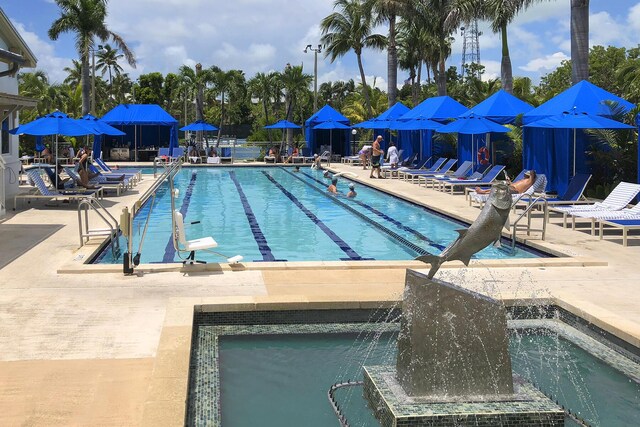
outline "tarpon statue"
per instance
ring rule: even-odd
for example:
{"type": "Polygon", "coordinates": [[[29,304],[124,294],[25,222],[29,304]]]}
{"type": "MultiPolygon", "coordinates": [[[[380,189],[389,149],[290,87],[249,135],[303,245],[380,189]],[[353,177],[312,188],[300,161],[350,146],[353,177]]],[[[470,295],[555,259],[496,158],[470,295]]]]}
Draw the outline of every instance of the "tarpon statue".
{"type": "Polygon", "coordinates": [[[432,265],[427,278],[432,278],[438,270],[444,261],[459,260],[468,265],[472,256],[492,243],[499,244],[502,227],[509,228],[508,220],[512,202],[512,197],[507,183],[501,181],[493,185],[487,201],[479,215],[468,229],[457,230],[459,237],[438,256],[428,254],[417,257],[416,259],[432,265]]]}

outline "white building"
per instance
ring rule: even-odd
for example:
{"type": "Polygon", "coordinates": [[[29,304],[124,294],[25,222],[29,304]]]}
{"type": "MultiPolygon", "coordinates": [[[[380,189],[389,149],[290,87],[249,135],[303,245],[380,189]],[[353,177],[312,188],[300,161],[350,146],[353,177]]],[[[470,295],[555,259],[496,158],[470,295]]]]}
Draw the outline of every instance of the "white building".
{"type": "Polygon", "coordinates": [[[34,68],[37,60],[16,29],[0,7],[0,130],[0,218],[5,215],[7,203],[18,190],[18,173],[20,169],[19,150],[18,136],[11,135],[7,131],[19,125],[19,111],[23,108],[35,107],[37,102],[31,99],[18,96],[18,85],[17,74],[21,67],[34,68]]]}

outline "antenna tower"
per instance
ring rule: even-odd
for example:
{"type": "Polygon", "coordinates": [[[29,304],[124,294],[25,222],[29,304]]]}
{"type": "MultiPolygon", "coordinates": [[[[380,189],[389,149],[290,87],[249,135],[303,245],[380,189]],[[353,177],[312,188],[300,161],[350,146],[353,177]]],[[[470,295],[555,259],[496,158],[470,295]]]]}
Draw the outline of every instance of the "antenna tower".
{"type": "MultiPolygon", "coordinates": [[[[461,75],[464,78],[466,71],[466,66],[472,63],[480,65],[480,56],[479,37],[483,33],[478,31],[478,27],[477,18],[475,18],[460,29],[463,40],[461,75]]],[[[481,76],[477,75],[475,77],[479,78],[481,76]]],[[[468,75],[467,75],[467,77],[473,77],[468,75]]]]}

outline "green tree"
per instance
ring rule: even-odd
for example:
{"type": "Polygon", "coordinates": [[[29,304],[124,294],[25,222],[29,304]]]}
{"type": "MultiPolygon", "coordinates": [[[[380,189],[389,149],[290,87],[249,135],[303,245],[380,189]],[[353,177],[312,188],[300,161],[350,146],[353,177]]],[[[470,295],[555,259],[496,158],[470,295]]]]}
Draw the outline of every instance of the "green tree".
{"type": "Polygon", "coordinates": [[[360,73],[365,104],[369,117],[373,114],[362,61],[362,52],[364,48],[383,49],[386,45],[386,37],[379,34],[372,34],[374,23],[372,16],[371,5],[358,0],[336,0],[333,7],[338,10],[322,20],[320,24],[323,35],[321,41],[326,47],[324,55],[329,57],[332,63],[338,58],[343,56],[351,50],[355,53],[360,73]]]}
{"type": "Polygon", "coordinates": [[[82,79],[82,64],[76,60],[72,60],[72,67],[65,67],[63,70],[68,74],[63,83],[74,86],[80,86],[82,79]]]}
{"type": "Polygon", "coordinates": [[[107,16],[106,0],[54,0],[60,9],[60,17],[54,21],[48,31],[49,38],[56,41],[60,35],[68,32],[75,33],[75,45],[82,64],[82,98],[83,104],[82,111],[83,115],[88,113],[90,109],[90,84],[89,59],[90,53],[95,47],[95,39],[105,42],[111,39],[124,54],[129,64],[134,67],[136,63],[133,53],[119,35],[109,30],[105,23],[107,16]]]}
{"type": "Polygon", "coordinates": [[[113,49],[108,43],[103,48],[96,53],[97,60],[96,65],[96,70],[100,71],[103,77],[108,72],[109,80],[110,95],[112,92],[113,74],[120,75],[123,69],[117,62],[125,56],[119,53],[117,49],[113,49]]]}
{"type": "MultiPolygon", "coordinates": [[[[303,69],[302,66],[290,66],[288,63],[280,77],[285,93],[285,103],[286,119],[293,122],[293,116],[296,106],[296,102],[307,91],[313,79],[312,75],[303,73],[303,69]]],[[[291,129],[287,129],[287,143],[291,144],[293,140],[293,133],[291,129]]]]}
{"type": "MultiPolygon", "coordinates": [[[[264,125],[270,124],[269,113],[271,106],[272,86],[277,78],[277,73],[268,73],[268,74],[260,72],[256,74],[253,78],[248,81],[249,91],[252,97],[257,98],[262,105],[264,117],[264,125]]],[[[268,130],[268,137],[270,142],[272,142],[272,136],[270,130],[268,130]]]]}
{"type": "MultiPolygon", "coordinates": [[[[243,93],[246,94],[244,89],[245,83],[244,73],[240,70],[232,70],[226,71],[220,70],[216,68],[211,70],[213,74],[212,81],[215,95],[220,97],[220,121],[218,133],[218,140],[216,146],[219,145],[223,127],[225,123],[225,96],[232,94],[239,94],[241,98],[243,93]]],[[[229,102],[233,99],[230,95],[229,102]]]]}
{"type": "Polygon", "coordinates": [[[142,104],[154,104],[163,105],[163,98],[162,94],[163,92],[164,76],[159,72],[154,72],[150,73],[139,75],[136,93],[136,102],[142,104]]]}

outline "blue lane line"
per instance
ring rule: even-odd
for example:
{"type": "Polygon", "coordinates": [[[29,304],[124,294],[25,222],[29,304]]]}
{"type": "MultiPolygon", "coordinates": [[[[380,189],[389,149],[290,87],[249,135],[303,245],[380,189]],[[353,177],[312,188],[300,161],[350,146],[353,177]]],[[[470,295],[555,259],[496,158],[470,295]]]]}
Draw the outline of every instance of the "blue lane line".
{"type": "Polygon", "coordinates": [[[250,226],[250,229],[261,253],[263,258],[262,261],[285,261],[283,260],[276,260],[267,242],[267,240],[262,231],[245,194],[236,176],[235,171],[230,171],[229,175],[236,187],[238,193],[246,216],[250,226]]]}
{"type": "MultiPolygon", "coordinates": [[[[197,172],[192,172],[191,178],[185,193],[180,212],[185,220],[186,216],[195,183],[197,178],[197,172]]],[[[165,253],[162,262],[165,263],[169,263],[174,262],[175,254],[175,250],[173,242],[173,229],[172,231],[169,240],[165,248],[165,253]]],[[[173,215],[173,212],[170,213],[173,215]]]]}
{"type": "MultiPolygon", "coordinates": [[[[427,243],[431,246],[441,250],[445,250],[446,246],[434,242],[426,236],[420,232],[410,227],[403,224],[399,221],[389,216],[375,208],[363,202],[354,199],[350,199],[350,201],[368,210],[378,216],[390,222],[399,228],[412,234],[421,240],[427,243]]],[[[303,175],[304,175],[317,182],[322,185],[326,185],[326,183],[317,179],[311,175],[303,171],[303,175]]]]}
{"type": "Polygon", "coordinates": [[[339,246],[342,251],[348,256],[350,260],[363,260],[363,258],[358,254],[343,240],[336,234],[314,214],[301,203],[293,194],[288,191],[272,177],[267,172],[263,171],[262,172],[265,176],[269,180],[307,216],[312,221],[335,243],[339,246]]]}

